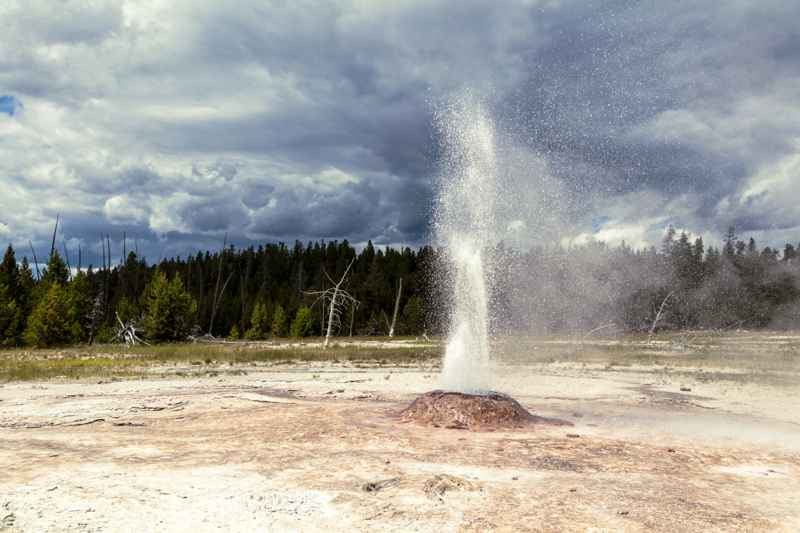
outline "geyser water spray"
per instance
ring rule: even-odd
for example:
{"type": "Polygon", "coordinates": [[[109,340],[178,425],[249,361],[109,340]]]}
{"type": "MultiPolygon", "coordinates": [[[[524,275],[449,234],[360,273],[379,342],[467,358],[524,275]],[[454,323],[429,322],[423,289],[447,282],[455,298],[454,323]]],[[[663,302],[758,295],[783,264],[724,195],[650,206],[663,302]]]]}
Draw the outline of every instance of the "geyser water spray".
{"type": "Polygon", "coordinates": [[[447,390],[471,393],[486,391],[490,386],[489,343],[489,304],[488,283],[491,267],[484,254],[490,244],[495,218],[496,152],[493,122],[484,104],[472,95],[463,95],[450,104],[438,118],[445,156],[435,216],[435,231],[438,242],[445,246],[452,289],[449,337],[442,372],[442,387],[447,390]]]}

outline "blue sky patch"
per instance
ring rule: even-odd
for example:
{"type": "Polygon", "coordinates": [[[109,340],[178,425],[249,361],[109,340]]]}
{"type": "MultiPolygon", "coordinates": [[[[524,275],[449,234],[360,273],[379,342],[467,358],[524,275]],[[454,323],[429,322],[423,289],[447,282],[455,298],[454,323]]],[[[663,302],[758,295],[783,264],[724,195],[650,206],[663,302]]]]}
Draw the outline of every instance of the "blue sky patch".
{"type": "Polygon", "coordinates": [[[14,116],[19,110],[22,106],[21,102],[13,96],[7,95],[0,95],[0,113],[4,113],[10,116],[14,116]]]}
{"type": "Polygon", "coordinates": [[[611,218],[607,216],[599,216],[592,219],[592,232],[598,232],[605,224],[611,220],[611,218]]]}

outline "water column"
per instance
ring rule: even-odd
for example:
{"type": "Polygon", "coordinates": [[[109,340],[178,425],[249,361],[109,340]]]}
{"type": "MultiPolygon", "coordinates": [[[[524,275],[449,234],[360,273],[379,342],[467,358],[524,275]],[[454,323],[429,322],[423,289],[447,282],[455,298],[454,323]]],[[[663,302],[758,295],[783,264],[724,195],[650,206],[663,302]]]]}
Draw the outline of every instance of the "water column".
{"type": "Polygon", "coordinates": [[[496,184],[495,134],[492,120],[481,101],[469,94],[456,99],[438,118],[445,153],[435,217],[435,229],[437,240],[446,247],[449,276],[452,286],[449,333],[442,373],[442,387],[446,390],[472,393],[490,389],[488,277],[492,267],[483,255],[491,243],[491,233],[494,223],[496,184]]]}

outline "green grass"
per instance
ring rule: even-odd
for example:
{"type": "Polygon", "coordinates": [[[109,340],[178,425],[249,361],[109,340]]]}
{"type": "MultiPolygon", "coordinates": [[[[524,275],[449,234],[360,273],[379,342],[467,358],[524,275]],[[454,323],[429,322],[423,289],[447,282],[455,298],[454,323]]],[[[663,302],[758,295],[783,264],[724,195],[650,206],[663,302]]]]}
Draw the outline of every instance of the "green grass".
{"type": "Polygon", "coordinates": [[[76,379],[101,376],[110,377],[132,376],[141,373],[136,371],[136,367],[140,366],[140,362],[132,359],[122,360],[105,357],[80,359],[71,357],[58,359],[10,359],[4,358],[0,359],[0,381],[19,381],[44,380],[59,377],[70,379],[76,379]]]}
{"type": "Polygon", "coordinates": [[[125,377],[171,375],[194,375],[212,372],[231,372],[230,367],[234,365],[267,365],[314,362],[351,363],[362,365],[415,365],[428,361],[439,361],[442,349],[437,345],[422,348],[399,345],[380,348],[333,344],[325,350],[320,346],[283,342],[276,346],[270,346],[260,343],[184,343],[128,347],[117,345],[76,346],[59,349],[35,350],[0,350],[0,382],[42,380],[57,378],[77,379],[99,377],[125,377]],[[176,366],[181,368],[182,372],[174,371],[176,366]]]}
{"type": "MultiPolygon", "coordinates": [[[[0,382],[62,378],[71,379],[151,376],[190,376],[247,371],[247,367],[320,362],[345,363],[360,367],[383,366],[411,366],[437,364],[443,355],[443,343],[437,341],[421,347],[408,345],[397,339],[390,344],[386,338],[355,338],[336,341],[327,349],[322,348],[318,338],[301,343],[296,341],[184,343],[129,347],[114,345],[78,346],[45,350],[0,350],[0,382]],[[353,341],[373,341],[367,346],[338,343],[353,341]]],[[[704,371],[710,376],[730,376],[745,380],[795,379],[800,372],[800,335],[774,332],[687,332],[658,334],[649,342],[648,335],[600,336],[515,336],[497,339],[493,344],[493,355],[502,363],[537,365],[567,364],[616,372],[669,371],[675,373],[704,371]]]]}

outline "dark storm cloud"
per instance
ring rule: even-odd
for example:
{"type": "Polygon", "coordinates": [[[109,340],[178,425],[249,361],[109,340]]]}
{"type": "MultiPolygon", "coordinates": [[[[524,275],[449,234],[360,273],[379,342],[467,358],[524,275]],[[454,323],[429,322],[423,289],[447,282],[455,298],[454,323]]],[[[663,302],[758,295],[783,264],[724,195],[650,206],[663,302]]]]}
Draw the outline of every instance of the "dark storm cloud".
{"type": "MultiPolygon", "coordinates": [[[[593,236],[651,243],[668,222],[702,235],[715,235],[730,223],[769,239],[771,229],[790,231],[800,225],[796,184],[800,178],[800,34],[795,28],[800,6],[786,2],[557,1],[363,3],[359,2],[285,3],[240,2],[234,7],[199,1],[57,2],[5,2],[0,14],[12,27],[0,37],[0,92],[25,102],[24,113],[0,112],[0,199],[5,217],[0,236],[19,242],[47,243],[55,212],[69,218],[63,229],[69,239],[90,241],[97,232],[136,234],[147,254],[154,255],[219,245],[225,233],[241,245],[261,239],[349,238],[354,241],[421,243],[426,237],[439,149],[432,119],[439,104],[465,88],[484,95],[493,107],[502,134],[527,147],[566,191],[564,238],[593,236]]],[[[539,170],[525,179],[542,180],[539,170]]]]}

